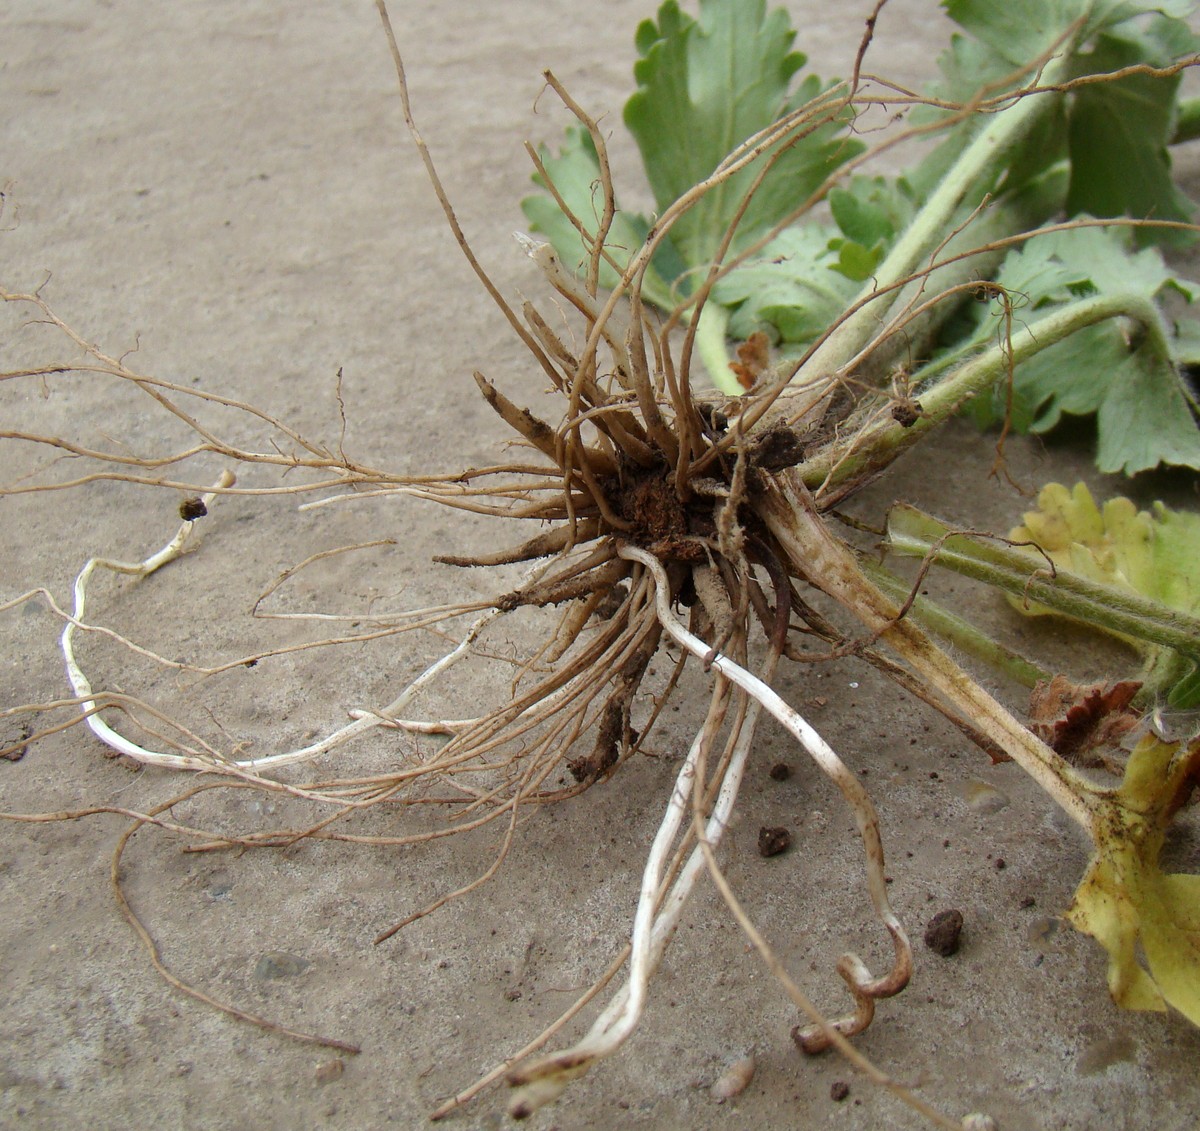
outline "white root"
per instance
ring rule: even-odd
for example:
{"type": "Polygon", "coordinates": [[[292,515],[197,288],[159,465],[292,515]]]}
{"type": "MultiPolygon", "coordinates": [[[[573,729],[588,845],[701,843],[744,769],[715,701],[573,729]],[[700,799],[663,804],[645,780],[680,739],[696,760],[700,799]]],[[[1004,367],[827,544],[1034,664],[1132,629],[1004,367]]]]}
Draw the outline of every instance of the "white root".
{"type": "MultiPolygon", "coordinates": [[[[839,787],[853,808],[866,849],[868,882],[872,901],[894,943],[895,959],[891,972],[875,980],[857,955],[846,954],[837,965],[859,1006],[854,1014],[829,1026],[848,1036],[861,1031],[873,1016],[875,998],[899,993],[911,976],[911,950],[904,929],[888,904],[878,820],[867,792],[815,730],[762,681],[688,631],[671,610],[669,581],[658,559],[634,546],[623,546],[620,555],[645,567],[655,580],[656,615],[669,635],[719,674],[708,717],[714,718],[725,693],[722,682],[733,682],[752,698],[705,830],[704,843],[711,850],[720,843],[741,784],[761,709],[765,708],[790,731],[839,787]]],[[[704,849],[697,845],[665,896],[660,890],[663,870],[689,804],[697,763],[713,734],[707,720],[697,733],[677,778],[645,866],[634,923],[629,978],[583,1039],[568,1049],[515,1068],[507,1078],[517,1089],[508,1107],[511,1115],[522,1118],[559,1096],[570,1081],[584,1074],[594,1063],[615,1051],[634,1030],[644,1009],[648,985],[697,880],[706,867],[704,849]]],[[[824,1027],[814,1026],[804,1034],[814,1052],[822,1041],[830,1043],[824,1027]]]]}
{"type": "MultiPolygon", "coordinates": [[[[657,968],[697,880],[705,868],[703,853],[696,847],[664,897],[660,881],[673,843],[691,803],[693,778],[703,748],[711,739],[709,726],[700,727],[676,779],[667,808],[647,858],[634,923],[628,979],[594,1023],[588,1034],[571,1048],[515,1068],[508,1076],[509,1083],[518,1089],[509,1104],[509,1114],[521,1119],[559,1096],[570,1081],[584,1074],[593,1064],[616,1051],[637,1026],[645,1006],[649,980],[657,968]]],[[[706,828],[706,836],[713,844],[719,843],[729,819],[745,769],[753,735],[757,704],[752,703],[706,828]]],[[[708,717],[718,714],[726,693],[724,687],[715,687],[708,717]]]]}
{"type": "MultiPolygon", "coordinates": [[[[96,570],[102,568],[142,579],[181,556],[197,520],[184,521],[174,537],[161,549],[137,564],[101,558],[90,558],[74,581],[74,610],[59,639],[69,679],[88,727],[106,746],[143,764],[185,771],[228,772],[257,775],[261,771],[312,760],[374,728],[389,727],[425,733],[448,733],[470,724],[470,720],[439,720],[425,724],[398,717],[420,692],[466,655],[485,628],[503,612],[492,606],[474,621],[460,642],[413,680],[392,702],[377,710],[352,710],[352,721],[308,746],[255,758],[225,760],[210,753],[170,753],[149,749],[121,735],[102,718],[91,683],[74,654],[74,634],[84,623],[88,583],[96,570]]],[[[211,491],[200,497],[206,510],[218,493],[236,483],[233,473],[224,471],[211,491]]],[[[527,581],[545,572],[552,563],[536,563],[527,581]]]]}
{"type": "MultiPolygon", "coordinates": [[[[899,993],[908,983],[912,970],[911,948],[905,930],[890,907],[886,886],[884,855],[877,814],[867,791],[818,732],[768,685],[721,653],[713,654],[706,644],[687,630],[672,613],[666,574],[657,559],[636,547],[626,546],[620,552],[622,557],[641,563],[654,575],[656,583],[656,607],[661,624],[670,636],[742,689],[782,724],[796,739],[836,786],[852,809],[864,847],[868,888],[875,911],[893,940],[894,960],[890,972],[876,979],[858,956],[848,952],[838,960],[837,969],[856,1001],[855,1013],[832,1023],[846,1037],[863,1031],[873,1018],[875,1000],[899,993]]],[[[812,1026],[799,1033],[796,1039],[805,1052],[814,1053],[828,1047],[830,1040],[824,1027],[812,1026]]]]}
{"type": "MultiPolygon", "coordinates": [[[[218,764],[213,758],[196,755],[166,754],[148,750],[121,735],[110,727],[100,715],[91,683],[76,660],[73,644],[74,633],[85,615],[87,584],[97,567],[140,578],[147,576],[180,556],[195,526],[195,520],[185,520],[175,535],[162,549],[138,563],[126,563],[100,558],[91,558],[79,573],[74,584],[74,605],[72,618],[64,628],[59,640],[66,666],[68,679],[76,696],[82,700],[81,707],[87,725],[99,739],[109,747],[142,763],[198,770],[212,769],[218,764]]],[[[215,498],[216,491],[228,488],[236,482],[235,475],[224,470],[214,486],[214,490],[200,497],[206,511],[215,498]]]]}

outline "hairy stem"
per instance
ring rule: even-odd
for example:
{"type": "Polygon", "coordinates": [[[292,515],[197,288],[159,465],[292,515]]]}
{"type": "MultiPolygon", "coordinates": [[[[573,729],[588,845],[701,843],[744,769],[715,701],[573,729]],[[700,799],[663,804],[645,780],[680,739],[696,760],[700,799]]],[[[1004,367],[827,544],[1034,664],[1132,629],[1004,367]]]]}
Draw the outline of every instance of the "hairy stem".
{"type": "MultiPolygon", "coordinates": [[[[993,116],[984,130],[969,143],[876,271],[858,300],[869,299],[876,291],[886,291],[914,273],[945,244],[946,237],[961,221],[964,206],[968,210],[979,205],[999,169],[1003,168],[1013,150],[1055,106],[1055,95],[1020,96],[1013,105],[993,116]]],[[[837,373],[866,348],[899,295],[899,290],[891,290],[877,302],[868,302],[836,329],[807,361],[801,372],[819,377],[837,373]]],[[[1042,85],[1052,85],[1066,79],[1075,42],[1073,37],[1046,66],[1041,77],[1042,85]]]]}
{"type": "Polygon", "coordinates": [[[985,544],[963,534],[957,534],[934,518],[909,505],[898,505],[890,511],[887,547],[905,556],[932,557],[937,563],[960,574],[979,580],[1090,626],[1118,635],[1192,654],[1200,653],[1200,619],[1140,594],[1098,582],[1049,563],[1045,557],[1002,544],[985,544]]]}
{"type": "MultiPolygon", "coordinates": [[[[854,434],[846,445],[832,445],[803,464],[803,475],[806,486],[826,489],[879,471],[932,430],[949,419],[970,399],[1009,375],[1017,365],[1086,327],[1119,317],[1134,319],[1146,332],[1143,348],[1152,349],[1162,357],[1172,356],[1161,314],[1152,301],[1138,294],[1099,295],[1065,305],[962,363],[920,395],[921,415],[908,428],[889,418],[871,428],[854,434]]],[[[926,374],[918,372],[914,377],[918,384],[926,374]]]]}
{"type": "Polygon", "coordinates": [[[800,478],[779,477],[775,488],[756,499],[756,509],[788,556],[790,566],[814,586],[823,590],[852,612],[875,635],[887,643],[960,714],[970,719],[1008,754],[1090,835],[1095,827],[1098,802],[1088,781],[1024,726],[910,620],[899,616],[900,608],[870,582],[847,547],[832,535],[816,510],[809,492],[800,478]]]}

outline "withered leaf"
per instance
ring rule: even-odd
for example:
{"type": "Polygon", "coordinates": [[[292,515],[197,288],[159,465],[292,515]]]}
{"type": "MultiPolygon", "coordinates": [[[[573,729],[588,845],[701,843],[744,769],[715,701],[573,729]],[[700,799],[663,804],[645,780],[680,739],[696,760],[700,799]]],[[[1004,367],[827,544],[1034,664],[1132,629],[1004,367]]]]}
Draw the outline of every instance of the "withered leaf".
{"type": "Polygon", "coordinates": [[[737,346],[737,361],[730,362],[730,366],[743,389],[750,390],[760,375],[769,365],[770,342],[766,334],[760,330],[751,334],[749,338],[737,346]]]}
{"type": "Polygon", "coordinates": [[[1094,753],[1107,747],[1116,747],[1140,720],[1140,713],[1129,706],[1142,685],[1137,681],[1121,681],[1108,685],[1101,683],[1086,685],[1075,684],[1065,676],[1057,675],[1048,682],[1039,682],[1031,693],[1030,704],[1031,730],[1063,757],[1076,764],[1093,766],[1106,764],[1094,753]]]}

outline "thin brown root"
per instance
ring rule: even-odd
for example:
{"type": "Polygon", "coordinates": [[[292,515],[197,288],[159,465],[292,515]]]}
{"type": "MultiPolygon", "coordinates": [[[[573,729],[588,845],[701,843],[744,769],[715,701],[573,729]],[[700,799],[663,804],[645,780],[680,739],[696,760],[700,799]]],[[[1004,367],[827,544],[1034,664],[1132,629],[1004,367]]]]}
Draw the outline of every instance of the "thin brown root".
{"type": "Polygon", "coordinates": [[[536,417],[527,409],[519,408],[477,370],[472,376],[488,404],[508,425],[551,459],[556,459],[554,431],[547,424],[536,417]]]}
{"type": "Polygon", "coordinates": [[[439,563],[462,567],[483,567],[517,563],[544,557],[572,549],[574,545],[590,541],[600,533],[601,528],[598,519],[579,519],[573,526],[564,526],[542,533],[516,547],[476,556],[436,555],[433,560],[439,563]]]}
{"type": "Polygon", "coordinates": [[[600,993],[620,971],[627,961],[631,952],[630,944],[626,944],[616,956],[602,975],[562,1014],[536,1037],[511,1057],[495,1067],[474,1083],[437,1108],[429,1117],[431,1121],[438,1121],[465,1104],[490,1085],[504,1077],[510,1068],[541,1048],[600,993]]]}
{"type": "Polygon", "coordinates": [[[381,944],[410,924],[433,913],[445,905],[477,889],[491,879],[497,872],[508,854],[516,827],[519,805],[519,797],[511,803],[511,814],[509,823],[499,851],[496,858],[487,870],[470,883],[440,897],[424,908],[406,917],[378,934],[373,941],[375,945],[381,944]]]}
{"type": "MultiPolygon", "coordinates": [[[[120,869],[122,854],[133,835],[147,822],[138,819],[123,832],[116,845],[111,859],[110,876],[113,893],[119,908],[145,948],[152,964],[161,977],[175,989],[237,1020],[248,1023],[265,1031],[281,1035],[300,1042],[329,1048],[353,1055],[359,1054],[362,1050],[358,1045],[292,1029],[219,1000],[174,975],[162,961],[157,944],[132,907],[122,888],[120,869]]],[[[153,809],[150,815],[155,815],[176,804],[173,800],[153,809]]]]}
{"type": "Polygon", "coordinates": [[[698,814],[694,814],[693,827],[711,877],[734,917],[772,974],[783,987],[795,1005],[813,1021],[813,1027],[825,1033],[828,1041],[842,1056],[876,1084],[889,1090],[907,1105],[947,1131],[961,1131],[962,1124],[945,1116],[882,1071],[852,1045],[836,1024],[829,1021],[793,980],[778,957],[743,909],[718,863],[712,845],[706,837],[698,814]]]}

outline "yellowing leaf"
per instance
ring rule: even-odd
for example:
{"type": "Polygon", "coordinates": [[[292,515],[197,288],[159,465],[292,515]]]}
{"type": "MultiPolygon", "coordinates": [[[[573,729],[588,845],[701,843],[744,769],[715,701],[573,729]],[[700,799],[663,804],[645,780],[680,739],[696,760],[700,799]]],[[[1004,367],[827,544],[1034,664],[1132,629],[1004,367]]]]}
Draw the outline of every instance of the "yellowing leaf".
{"type": "Polygon", "coordinates": [[[1157,861],[1171,818],[1200,780],[1200,738],[1183,749],[1179,743],[1166,743],[1151,735],[1144,738],[1132,752],[1122,786],[1100,805],[1094,831],[1096,853],[1065,917],[1081,932],[1091,935],[1109,952],[1108,983],[1113,1000],[1125,1009],[1162,1010],[1170,1005],[1200,1027],[1200,874],[1162,874],[1157,861]],[[1145,968],[1136,960],[1139,943],[1146,960],[1145,968]]]}
{"type": "Polygon", "coordinates": [[[1154,575],[1155,520],[1146,512],[1139,512],[1130,500],[1120,497],[1109,500],[1100,510],[1083,482],[1070,489],[1052,482],[1039,493],[1037,510],[1025,513],[1023,524],[1009,533],[1012,540],[1036,542],[1057,565],[1095,581],[1157,597],[1154,575]]]}
{"type": "MultiPolygon", "coordinates": [[[[1057,567],[1121,593],[1136,594],[1159,604],[1168,615],[1171,609],[1188,615],[1189,621],[1176,617],[1184,632],[1177,643],[1169,647],[1147,635],[1124,632],[1100,618],[1087,622],[1093,627],[1108,631],[1141,650],[1147,657],[1146,683],[1154,690],[1167,690],[1172,707],[1187,708],[1200,704],[1200,685],[1196,678],[1196,663],[1200,656],[1200,632],[1195,632],[1195,614],[1200,611],[1200,515],[1172,510],[1157,502],[1151,511],[1139,511],[1131,500],[1117,496],[1098,507],[1082,482],[1070,490],[1061,484],[1048,484],[1038,495],[1038,508],[1025,514],[1024,523],[1009,534],[1017,542],[1034,542],[1057,567]]],[[[1029,615],[1049,615],[1053,609],[1012,596],[1013,605],[1029,615]]]]}

